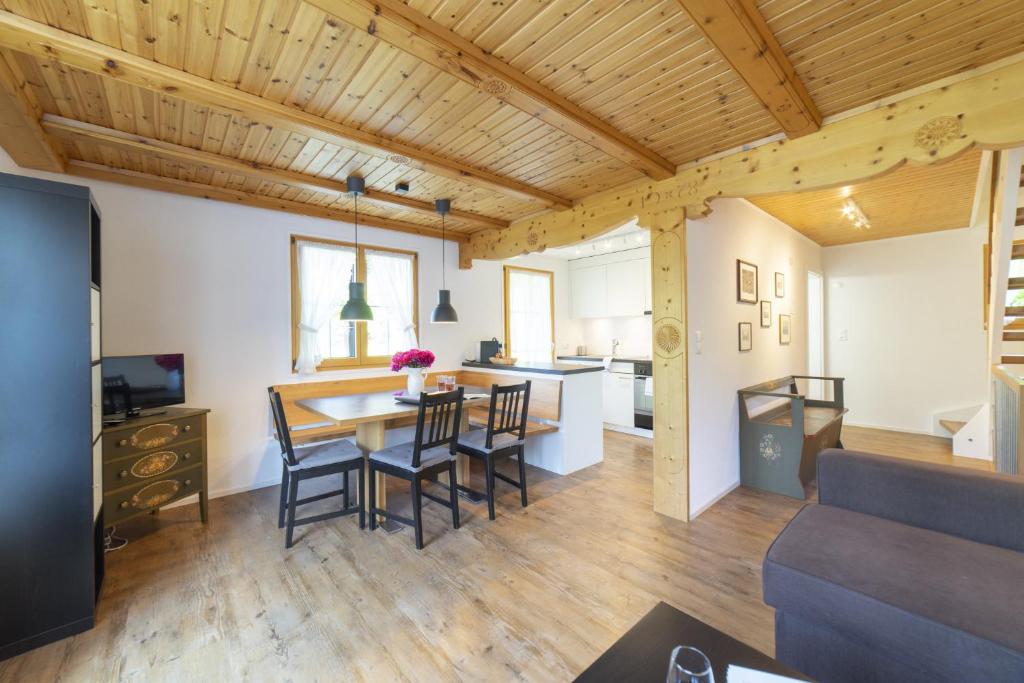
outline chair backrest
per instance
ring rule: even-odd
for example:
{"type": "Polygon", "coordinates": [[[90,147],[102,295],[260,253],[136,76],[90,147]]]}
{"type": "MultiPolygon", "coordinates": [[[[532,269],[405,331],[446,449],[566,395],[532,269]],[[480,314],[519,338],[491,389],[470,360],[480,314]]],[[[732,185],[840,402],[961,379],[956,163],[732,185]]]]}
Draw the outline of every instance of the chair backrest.
{"type": "Polygon", "coordinates": [[[268,392],[275,429],[277,439],[281,447],[281,455],[284,461],[289,465],[293,466],[297,465],[297,461],[295,457],[293,447],[280,393],[269,387],[268,392]]]}
{"type": "Polygon", "coordinates": [[[515,434],[519,440],[525,439],[526,427],[528,412],[531,381],[527,380],[524,384],[500,386],[496,384],[492,385],[487,427],[486,442],[486,447],[490,449],[493,445],[493,437],[498,434],[505,433],[515,434]]]}
{"type": "Polygon", "coordinates": [[[417,418],[412,467],[419,467],[421,452],[428,449],[447,444],[451,454],[455,454],[460,425],[464,388],[460,387],[454,391],[433,394],[421,393],[417,418]]]}

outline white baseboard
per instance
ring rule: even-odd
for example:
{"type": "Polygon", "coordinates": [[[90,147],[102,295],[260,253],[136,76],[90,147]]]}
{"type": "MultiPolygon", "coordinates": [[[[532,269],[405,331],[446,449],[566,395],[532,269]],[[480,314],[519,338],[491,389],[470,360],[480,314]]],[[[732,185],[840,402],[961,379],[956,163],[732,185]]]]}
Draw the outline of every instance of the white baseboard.
{"type": "MultiPolygon", "coordinates": [[[[259,482],[249,485],[213,490],[208,493],[211,500],[217,498],[255,490],[272,486],[277,486],[281,484],[280,479],[259,482]]],[[[198,494],[181,499],[162,507],[161,509],[170,509],[184,505],[198,503],[198,494]]]]}
{"type": "Polygon", "coordinates": [[[736,480],[728,485],[710,501],[695,511],[691,512],[690,517],[691,521],[707,510],[718,502],[723,498],[740,486],[740,481],[736,480]]]}
{"type": "Polygon", "coordinates": [[[603,423],[603,428],[606,430],[638,436],[654,440],[653,439],[653,430],[626,426],[616,425],[609,423],[603,423]]]}
{"type": "Polygon", "coordinates": [[[867,428],[885,431],[909,433],[932,436],[938,436],[941,438],[947,438],[937,434],[932,431],[906,428],[863,423],[855,423],[844,420],[843,426],[867,428]]]}

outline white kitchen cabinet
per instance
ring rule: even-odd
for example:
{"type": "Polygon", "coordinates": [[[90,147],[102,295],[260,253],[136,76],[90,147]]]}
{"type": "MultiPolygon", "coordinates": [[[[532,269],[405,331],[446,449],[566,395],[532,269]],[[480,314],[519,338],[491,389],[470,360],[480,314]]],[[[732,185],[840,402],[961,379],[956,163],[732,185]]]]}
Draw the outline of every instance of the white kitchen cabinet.
{"type": "Polygon", "coordinates": [[[606,264],[607,298],[607,316],[612,317],[641,316],[645,310],[645,282],[649,283],[649,259],[635,259],[606,264]]]}
{"type": "Polygon", "coordinates": [[[571,306],[573,318],[588,318],[605,317],[607,309],[607,290],[606,269],[604,265],[591,267],[581,268],[570,271],[571,306]]]}
{"type": "Polygon", "coordinates": [[[651,260],[649,257],[641,260],[643,271],[643,310],[645,314],[652,312],[652,277],[651,260]]]}
{"type": "Polygon", "coordinates": [[[622,426],[634,426],[634,405],[633,376],[627,374],[610,372],[606,371],[603,376],[603,421],[610,424],[622,426]]]}

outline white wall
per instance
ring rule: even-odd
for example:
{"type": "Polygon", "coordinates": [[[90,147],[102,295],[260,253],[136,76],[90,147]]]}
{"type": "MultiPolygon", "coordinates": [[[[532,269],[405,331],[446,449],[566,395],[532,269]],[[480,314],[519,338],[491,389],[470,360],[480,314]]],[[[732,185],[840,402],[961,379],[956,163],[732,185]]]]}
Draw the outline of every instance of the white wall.
{"type": "Polygon", "coordinates": [[[699,513],[739,483],[738,418],[737,389],[790,374],[805,373],[807,364],[807,321],[806,271],[821,271],[821,247],[743,199],[723,199],[712,202],[712,213],[705,219],[687,221],[688,350],[689,354],[690,513],[699,513]],[[737,258],[758,265],[759,297],[773,302],[772,327],[760,328],[759,306],[736,302],[736,262],[737,258]],[[753,323],[753,349],[748,352],[738,352],[737,330],[739,321],[753,323]],[[785,347],[778,343],[778,314],[792,315],[792,342],[785,347]],[[783,299],[774,298],[774,272],[785,273],[786,289],[783,299]],[[696,342],[698,332],[704,337],[701,345],[696,342]]]}
{"type": "MultiPolygon", "coordinates": [[[[21,169],[0,148],[0,171],[91,186],[103,216],[103,350],[105,355],[183,352],[186,357],[186,393],[189,406],[209,408],[209,467],[211,495],[215,496],[279,482],[281,465],[272,436],[265,388],[273,384],[387,373],[387,369],[322,373],[308,378],[291,374],[289,237],[292,233],[351,241],[354,229],[349,224],[21,169]]],[[[448,282],[460,324],[431,326],[428,320],[440,286],[440,240],[364,227],[359,236],[366,243],[419,251],[419,293],[420,345],[437,353],[436,370],[456,369],[464,358],[476,358],[479,339],[503,338],[501,262],[477,262],[471,271],[457,270],[457,244],[447,243],[448,282]]],[[[516,259],[511,263],[555,271],[556,343],[567,348],[576,344],[576,322],[569,320],[567,262],[562,260],[531,256],[516,259]]]]}
{"type": "Polygon", "coordinates": [[[826,365],[828,374],[846,377],[845,398],[850,411],[845,423],[947,435],[933,424],[936,413],[978,405],[987,401],[986,338],[982,323],[982,230],[961,229],[826,248],[822,251],[826,274],[826,365]]]}

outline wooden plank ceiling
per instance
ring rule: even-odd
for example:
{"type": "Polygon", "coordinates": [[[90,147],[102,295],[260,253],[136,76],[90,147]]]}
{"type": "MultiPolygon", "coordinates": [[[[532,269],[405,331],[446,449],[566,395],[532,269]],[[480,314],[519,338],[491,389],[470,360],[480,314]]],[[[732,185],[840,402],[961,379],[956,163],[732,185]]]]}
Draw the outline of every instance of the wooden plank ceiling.
{"type": "MultiPolygon", "coordinates": [[[[453,198],[448,227],[463,236],[544,210],[563,208],[594,192],[649,177],[665,177],[681,164],[782,132],[795,135],[815,129],[821,118],[1024,51],[1024,5],[1017,0],[923,1],[734,0],[727,4],[692,0],[536,0],[509,3],[469,0],[61,0],[0,0],[0,74],[18,98],[7,109],[25,120],[0,129],[32,132],[35,148],[18,153],[82,174],[203,196],[327,215],[345,219],[353,203],[341,190],[346,175],[362,175],[371,191],[359,209],[381,225],[432,234],[441,224],[431,209],[434,198],[453,198]],[[744,33],[709,29],[720,18],[744,33]],[[397,182],[409,183],[409,193],[395,196],[397,182]],[[804,118],[793,124],[794,106],[804,118]],[[734,4],[732,15],[715,14],[734,4]]],[[[17,135],[0,133],[0,143],[10,150],[17,135]]]]}
{"type": "Polygon", "coordinates": [[[974,149],[945,162],[927,166],[906,165],[872,180],[857,184],[828,189],[750,198],[753,203],[822,246],[833,246],[965,227],[969,226],[980,163],[981,151],[974,149]],[[852,198],[870,221],[870,229],[858,229],[841,213],[846,198],[852,198]]]}

